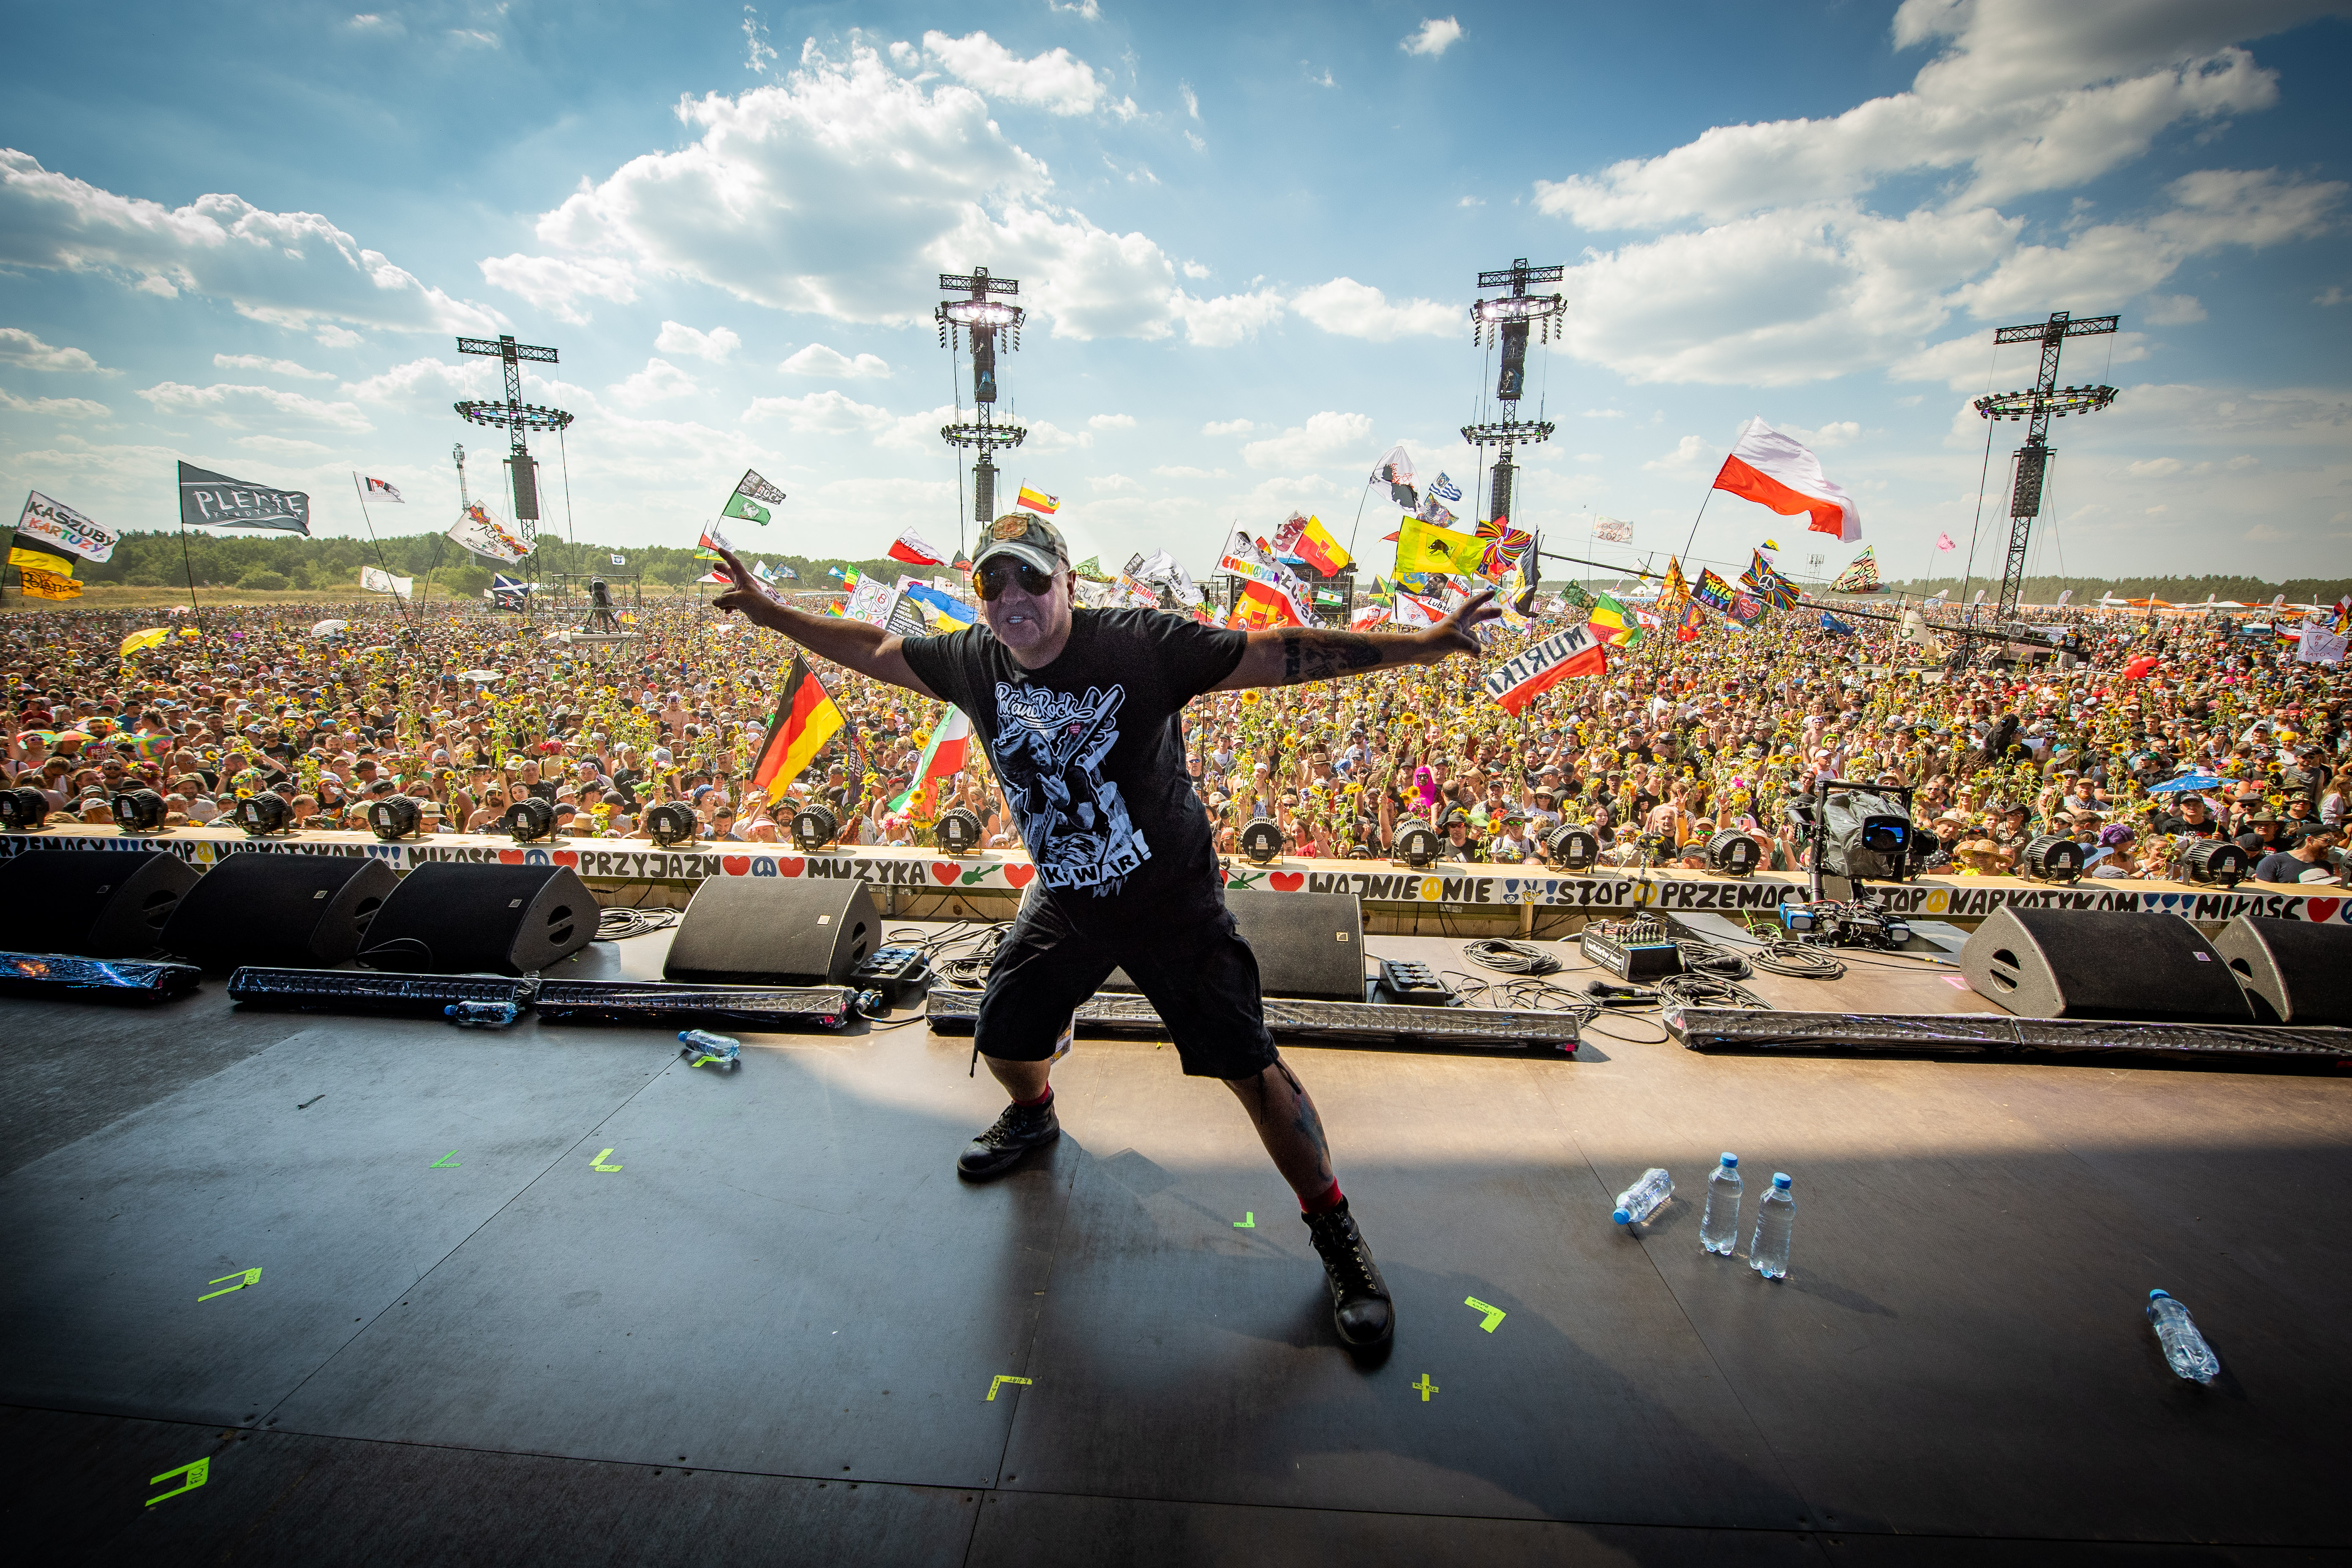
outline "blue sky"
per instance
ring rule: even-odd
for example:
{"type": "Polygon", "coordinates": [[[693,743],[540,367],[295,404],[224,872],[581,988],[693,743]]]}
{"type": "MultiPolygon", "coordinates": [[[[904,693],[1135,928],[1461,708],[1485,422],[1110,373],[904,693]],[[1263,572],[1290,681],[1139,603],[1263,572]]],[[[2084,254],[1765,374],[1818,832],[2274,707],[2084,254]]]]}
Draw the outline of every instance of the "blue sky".
{"type": "MultiPolygon", "coordinates": [[[[16,8],[10,36],[26,60],[0,119],[0,476],[126,528],[173,521],[173,458],[311,491],[320,532],[358,531],[352,468],[400,484],[411,504],[378,527],[443,526],[457,504],[448,447],[462,439],[488,477],[500,443],[448,409],[494,389],[494,366],[454,353],[454,333],[509,331],[562,354],[531,393],[579,416],[564,449],[581,538],[687,544],[750,465],[793,497],[748,542],[793,553],[877,553],[902,527],[953,542],[955,468],[937,435],[956,390],[929,319],[941,268],[1019,276],[1032,319],[1002,378],[1032,437],[1005,469],[1056,494],[1080,554],[1166,548],[1202,569],[1234,521],[1266,532],[1297,507],[1349,536],[1370,465],[1391,445],[1467,484],[1477,465],[1457,434],[1491,373],[1465,320],[1477,271],[1522,257],[1568,264],[1566,331],[1529,369],[1559,434],[1529,455],[1516,521],[1571,549],[1594,511],[1633,522],[1636,555],[1676,550],[1736,430],[1752,414],[1811,441],[1893,574],[1957,569],[1934,539],[1969,540],[1986,437],[1967,399],[2031,381],[2023,350],[1991,358],[1990,328],[2060,310],[2123,315],[2123,333],[2071,350],[2062,379],[2113,382],[2115,409],[2057,426],[2056,524],[2039,531],[2038,570],[2338,574],[2352,557],[2346,75],[2352,47],[2344,4],[1981,0],[1908,5],[1145,7],[1108,0],[956,6],[457,4],[16,8]]],[[[1726,497],[1706,510],[1695,553],[1734,562],[1768,533],[1805,557],[1790,522],[1726,497]]],[[[1384,568],[1379,494],[1364,509],[1360,554],[1384,568]]]]}

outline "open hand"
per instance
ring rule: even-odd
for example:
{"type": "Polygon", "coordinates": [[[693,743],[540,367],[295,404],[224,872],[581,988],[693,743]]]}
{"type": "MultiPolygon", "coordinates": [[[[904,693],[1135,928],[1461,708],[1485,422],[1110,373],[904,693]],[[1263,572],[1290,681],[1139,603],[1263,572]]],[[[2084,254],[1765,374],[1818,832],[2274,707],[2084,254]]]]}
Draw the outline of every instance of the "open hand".
{"type": "Polygon", "coordinates": [[[1503,610],[1494,603],[1497,592],[1490,587],[1472,596],[1463,605],[1422,634],[1438,661],[1459,651],[1476,657],[1483,651],[1483,645],[1475,634],[1476,627],[1500,617],[1503,610]]]}
{"type": "Polygon", "coordinates": [[[712,603],[714,607],[725,612],[740,612],[755,624],[769,624],[767,613],[775,607],[776,602],[739,558],[730,551],[721,548],[718,551],[733,584],[721,591],[712,603]]]}

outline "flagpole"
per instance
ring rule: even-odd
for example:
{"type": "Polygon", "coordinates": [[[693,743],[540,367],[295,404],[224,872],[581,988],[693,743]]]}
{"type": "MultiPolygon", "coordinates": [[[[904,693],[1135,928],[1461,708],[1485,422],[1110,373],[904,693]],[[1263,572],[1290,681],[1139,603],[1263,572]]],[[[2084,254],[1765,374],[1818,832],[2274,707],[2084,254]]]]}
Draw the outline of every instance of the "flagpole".
{"type": "Polygon", "coordinates": [[[355,469],[352,474],[355,489],[373,546],[378,557],[379,568],[389,578],[391,574],[381,544],[373,530],[372,517],[366,503],[364,490],[359,474],[355,469]]]}
{"type": "Polygon", "coordinates": [[[1716,486],[1711,481],[1688,534],[1685,550],[1682,553],[1683,559],[1689,559],[1692,547],[1695,542],[1696,531],[1713,495],[1716,491],[1716,486]]]}
{"type": "Polygon", "coordinates": [[[1348,552],[1351,559],[1355,556],[1358,534],[1360,527],[1360,518],[1369,496],[1370,483],[1366,483],[1360,491],[1359,505],[1354,521],[1351,525],[1348,552]]]}

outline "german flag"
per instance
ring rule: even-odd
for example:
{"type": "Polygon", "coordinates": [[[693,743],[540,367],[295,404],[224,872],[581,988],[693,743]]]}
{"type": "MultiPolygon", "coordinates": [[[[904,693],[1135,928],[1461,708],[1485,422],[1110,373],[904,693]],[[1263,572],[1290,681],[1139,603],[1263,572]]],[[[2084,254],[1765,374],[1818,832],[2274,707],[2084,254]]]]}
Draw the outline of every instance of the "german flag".
{"type": "Polygon", "coordinates": [[[754,786],[765,791],[771,805],[782,799],[786,790],[846,721],[818,678],[807,667],[803,658],[795,655],[780,697],[777,712],[760,751],[751,781],[754,786]]]}

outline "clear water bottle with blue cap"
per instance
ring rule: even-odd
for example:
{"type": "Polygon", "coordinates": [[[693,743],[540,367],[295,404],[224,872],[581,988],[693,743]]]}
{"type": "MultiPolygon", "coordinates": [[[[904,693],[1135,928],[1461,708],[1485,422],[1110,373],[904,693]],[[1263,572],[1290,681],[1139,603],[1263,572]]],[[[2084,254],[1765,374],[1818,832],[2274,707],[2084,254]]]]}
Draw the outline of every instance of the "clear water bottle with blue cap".
{"type": "Polygon", "coordinates": [[[1743,1187],[1737,1154],[1727,1152],[1721,1155],[1718,1166],[1709,1176],[1700,1230],[1703,1248],[1724,1257],[1732,1255],[1737,1246],[1743,1187]]]}
{"type": "Polygon", "coordinates": [[[2220,1372],[2218,1359],[2202,1337],[2187,1308],[2163,1289],[2151,1289],[2146,1310],[2158,1338],[2168,1363],[2179,1377],[2200,1384],[2211,1384],[2220,1372]]]}
{"type": "Polygon", "coordinates": [[[681,1056],[696,1068],[709,1062],[723,1069],[733,1068],[740,1065],[740,1042],[734,1038],[698,1029],[679,1031],[677,1037],[682,1043],[681,1056]]]}
{"type": "Polygon", "coordinates": [[[1617,1196],[1612,1215],[1613,1221],[1620,1226],[1631,1226],[1646,1220],[1667,1202],[1674,1191],[1671,1178],[1666,1169],[1654,1167],[1646,1171],[1639,1181],[1617,1196]]]}
{"type": "Polygon", "coordinates": [[[1759,1199],[1756,1227],[1750,1247],[1749,1265],[1767,1279],[1781,1279],[1787,1275],[1793,1223],[1793,1201],[1790,1178],[1786,1173],[1774,1173],[1770,1185],[1759,1199]]]}

